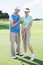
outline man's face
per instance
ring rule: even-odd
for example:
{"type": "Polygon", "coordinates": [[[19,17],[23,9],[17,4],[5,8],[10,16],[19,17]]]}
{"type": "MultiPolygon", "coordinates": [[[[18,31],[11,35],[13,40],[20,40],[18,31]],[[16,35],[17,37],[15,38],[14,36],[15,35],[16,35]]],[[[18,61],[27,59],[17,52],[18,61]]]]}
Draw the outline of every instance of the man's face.
{"type": "Polygon", "coordinates": [[[21,10],[15,9],[15,13],[18,14],[20,11],[21,10]]]}

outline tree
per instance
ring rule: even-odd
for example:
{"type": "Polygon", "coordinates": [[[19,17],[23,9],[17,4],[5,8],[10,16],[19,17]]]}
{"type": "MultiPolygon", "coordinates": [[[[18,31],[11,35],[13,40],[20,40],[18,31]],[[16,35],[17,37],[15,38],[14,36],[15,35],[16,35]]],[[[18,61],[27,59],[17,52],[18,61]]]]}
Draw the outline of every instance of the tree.
{"type": "Polygon", "coordinates": [[[2,14],[2,11],[0,9],[0,14],[2,14]]]}
{"type": "Polygon", "coordinates": [[[9,17],[8,13],[3,13],[3,19],[9,19],[9,17]]]}
{"type": "Polygon", "coordinates": [[[7,13],[2,13],[1,9],[0,12],[0,19],[9,19],[9,14],[7,13]]]}
{"type": "Polygon", "coordinates": [[[0,20],[2,17],[2,11],[0,9],[0,20]]]}

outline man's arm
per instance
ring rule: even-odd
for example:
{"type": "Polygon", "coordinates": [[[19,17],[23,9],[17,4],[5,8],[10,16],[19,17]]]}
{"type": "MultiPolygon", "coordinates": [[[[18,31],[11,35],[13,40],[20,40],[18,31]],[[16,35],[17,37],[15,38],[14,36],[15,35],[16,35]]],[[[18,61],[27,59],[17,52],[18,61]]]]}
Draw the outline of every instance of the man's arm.
{"type": "Polygon", "coordinates": [[[21,33],[23,36],[24,25],[22,18],[21,21],[22,24],[21,27],[22,28],[21,33]]]}
{"type": "Polygon", "coordinates": [[[18,21],[15,23],[11,21],[10,20],[10,25],[13,27],[17,25],[19,23],[21,22],[19,21],[18,21]]]}
{"type": "Polygon", "coordinates": [[[10,23],[10,26],[14,27],[15,26],[19,23],[20,23],[20,18],[19,21],[18,20],[15,24],[11,15],[9,19],[10,23]]]}
{"type": "Polygon", "coordinates": [[[26,29],[26,30],[30,30],[32,26],[32,22],[31,20],[30,24],[26,29]]]}
{"type": "Polygon", "coordinates": [[[22,18],[20,18],[20,23],[21,21],[22,25],[21,27],[23,31],[24,28],[24,24],[22,18]]]}

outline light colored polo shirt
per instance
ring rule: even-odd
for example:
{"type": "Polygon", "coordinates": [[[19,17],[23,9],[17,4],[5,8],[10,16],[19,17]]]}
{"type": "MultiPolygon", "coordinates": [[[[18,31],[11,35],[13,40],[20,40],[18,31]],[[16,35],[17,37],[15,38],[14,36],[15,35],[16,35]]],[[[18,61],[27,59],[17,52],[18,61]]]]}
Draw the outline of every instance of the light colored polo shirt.
{"type": "Polygon", "coordinates": [[[27,28],[32,20],[32,16],[27,16],[29,17],[22,17],[23,22],[24,24],[24,28],[27,28]]]}

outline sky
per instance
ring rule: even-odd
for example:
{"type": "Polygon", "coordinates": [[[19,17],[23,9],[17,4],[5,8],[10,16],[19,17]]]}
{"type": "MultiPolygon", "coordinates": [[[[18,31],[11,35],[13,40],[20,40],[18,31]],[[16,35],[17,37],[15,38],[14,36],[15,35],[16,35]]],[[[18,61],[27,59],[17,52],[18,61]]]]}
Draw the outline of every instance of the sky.
{"type": "Polygon", "coordinates": [[[15,6],[16,7],[20,7],[21,9],[20,13],[19,13],[22,17],[24,15],[24,11],[23,11],[26,7],[30,8],[30,16],[31,14],[33,18],[43,18],[43,0],[0,0],[0,10],[2,10],[2,12],[6,12],[9,13],[10,16],[14,11],[15,6]]]}

